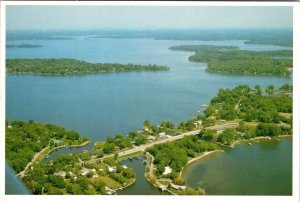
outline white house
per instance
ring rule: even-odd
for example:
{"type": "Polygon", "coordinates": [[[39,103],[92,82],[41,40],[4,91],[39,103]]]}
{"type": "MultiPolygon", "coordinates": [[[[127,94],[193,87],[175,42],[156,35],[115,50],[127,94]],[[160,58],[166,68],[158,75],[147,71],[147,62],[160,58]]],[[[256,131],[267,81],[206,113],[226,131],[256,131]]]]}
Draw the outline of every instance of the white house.
{"type": "Polygon", "coordinates": [[[107,166],[109,172],[115,172],[116,170],[116,166],[110,167],[111,166],[107,166]]]}
{"type": "Polygon", "coordinates": [[[81,171],[81,175],[84,176],[85,176],[91,171],[89,169],[85,168],[84,167],[81,171]]]}
{"type": "Polygon", "coordinates": [[[159,134],[158,133],[159,137],[163,137],[167,135],[166,134],[165,132],[161,132],[159,134]]]}
{"type": "Polygon", "coordinates": [[[202,124],[203,123],[202,120],[199,120],[194,122],[195,127],[200,127],[202,124]]]}
{"type": "Polygon", "coordinates": [[[170,186],[175,189],[181,191],[185,190],[186,188],[186,186],[174,185],[176,184],[170,183],[170,186]]]}
{"type": "Polygon", "coordinates": [[[167,175],[172,173],[172,168],[168,166],[166,166],[164,171],[163,175],[167,175]]]}
{"type": "Polygon", "coordinates": [[[60,176],[64,178],[66,177],[66,171],[60,171],[53,174],[59,176],[60,176]]]}

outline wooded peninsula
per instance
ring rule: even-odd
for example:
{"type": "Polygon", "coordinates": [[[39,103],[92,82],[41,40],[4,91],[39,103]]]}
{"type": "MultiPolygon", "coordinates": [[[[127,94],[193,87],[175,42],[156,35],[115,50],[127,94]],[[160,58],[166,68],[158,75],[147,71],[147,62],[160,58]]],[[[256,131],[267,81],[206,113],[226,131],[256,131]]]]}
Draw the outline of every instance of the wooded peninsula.
{"type": "Polygon", "coordinates": [[[224,147],[231,147],[239,141],[248,141],[254,138],[276,137],[288,135],[292,135],[292,86],[286,84],[278,88],[270,85],[264,91],[258,86],[251,88],[246,85],[241,85],[231,89],[220,89],[217,95],[204,110],[204,114],[199,114],[195,118],[182,122],[177,125],[166,119],[159,124],[151,124],[149,120],[145,120],[141,130],[129,132],[127,136],[120,134],[108,137],[105,142],[96,142],[92,151],[87,151],[77,154],[64,154],[52,160],[45,159],[51,150],[56,148],[82,144],[87,138],[82,137],[74,130],[68,131],[61,127],[50,124],[42,124],[31,121],[27,122],[17,121],[6,122],[6,159],[16,172],[25,171],[20,176],[33,194],[113,194],[117,190],[131,185],[135,180],[135,173],[133,169],[121,164],[121,160],[137,155],[143,155],[147,157],[146,177],[153,185],[173,194],[194,195],[201,195],[206,193],[201,187],[195,188],[187,187],[182,176],[182,170],[190,162],[210,152],[219,151],[224,147]],[[27,167],[31,162],[30,169],[27,167]]]}
{"type": "Polygon", "coordinates": [[[168,71],[170,68],[166,66],[150,65],[121,64],[97,63],[91,63],[84,61],[80,60],[70,59],[60,58],[62,59],[6,59],[6,70],[8,74],[27,74],[51,76],[67,76],[76,75],[99,74],[103,73],[126,72],[131,72],[154,71],[168,71]]]}
{"type": "Polygon", "coordinates": [[[189,57],[189,61],[200,62],[204,62],[208,63],[206,71],[215,72],[237,74],[243,74],[266,75],[285,76],[289,76],[293,67],[293,59],[292,61],[293,54],[292,50],[268,51],[251,51],[241,50],[236,46],[225,46],[203,45],[181,45],[169,47],[170,50],[188,51],[195,52],[195,54],[189,57]]]}

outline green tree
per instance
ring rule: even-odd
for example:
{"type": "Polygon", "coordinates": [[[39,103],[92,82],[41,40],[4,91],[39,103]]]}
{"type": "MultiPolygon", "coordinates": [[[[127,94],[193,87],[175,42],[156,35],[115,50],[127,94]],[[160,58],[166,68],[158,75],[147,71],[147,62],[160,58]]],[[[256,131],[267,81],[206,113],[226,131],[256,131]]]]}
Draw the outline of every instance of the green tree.
{"type": "Polygon", "coordinates": [[[123,170],[123,176],[126,178],[131,179],[129,178],[134,178],[135,177],[135,173],[133,169],[131,168],[127,168],[123,170]]]}
{"type": "Polygon", "coordinates": [[[147,138],[144,136],[138,136],[135,141],[136,145],[141,145],[146,143],[147,142],[147,138]]]}
{"type": "Polygon", "coordinates": [[[273,85],[269,85],[266,89],[266,92],[269,96],[274,94],[274,86],[273,85]]]}

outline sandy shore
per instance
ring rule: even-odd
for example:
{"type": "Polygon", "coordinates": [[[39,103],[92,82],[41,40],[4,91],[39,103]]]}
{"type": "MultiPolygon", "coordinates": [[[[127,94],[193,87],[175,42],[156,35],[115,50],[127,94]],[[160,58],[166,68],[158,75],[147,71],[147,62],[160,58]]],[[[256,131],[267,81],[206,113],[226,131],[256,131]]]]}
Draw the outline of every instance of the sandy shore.
{"type": "Polygon", "coordinates": [[[188,161],[188,164],[187,162],[186,166],[191,163],[207,156],[213,153],[218,152],[225,152],[222,150],[212,150],[214,151],[209,151],[205,152],[199,156],[192,159],[188,161]]]}
{"type": "Polygon", "coordinates": [[[187,163],[183,168],[179,174],[182,178],[183,178],[183,177],[185,170],[189,165],[190,164],[205,157],[217,152],[224,152],[224,150],[215,150],[211,151],[207,151],[201,154],[200,156],[190,159],[187,163]]]}

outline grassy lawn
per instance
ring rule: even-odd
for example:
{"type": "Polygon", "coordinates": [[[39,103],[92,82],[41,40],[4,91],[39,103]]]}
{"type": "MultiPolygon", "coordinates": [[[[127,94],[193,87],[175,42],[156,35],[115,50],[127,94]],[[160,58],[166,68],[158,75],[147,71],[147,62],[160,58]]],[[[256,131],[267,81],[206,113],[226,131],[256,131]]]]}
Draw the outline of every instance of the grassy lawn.
{"type": "Polygon", "coordinates": [[[123,186],[118,182],[111,178],[107,176],[98,176],[98,178],[95,178],[91,179],[95,182],[99,182],[100,181],[104,182],[106,186],[112,189],[117,189],[123,186]]]}
{"type": "Polygon", "coordinates": [[[257,127],[256,126],[260,123],[258,122],[245,122],[245,125],[253,129],[257,127]]]}
{"type": "Polygon", "coordinates": [[[286,118],[290,118],[292,115],[292,113],[286,113],[280,112],[279,114],[282,116],[286,118]]]}

